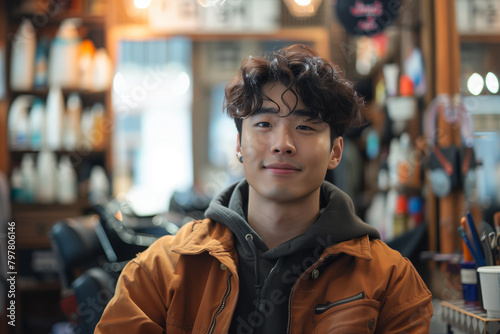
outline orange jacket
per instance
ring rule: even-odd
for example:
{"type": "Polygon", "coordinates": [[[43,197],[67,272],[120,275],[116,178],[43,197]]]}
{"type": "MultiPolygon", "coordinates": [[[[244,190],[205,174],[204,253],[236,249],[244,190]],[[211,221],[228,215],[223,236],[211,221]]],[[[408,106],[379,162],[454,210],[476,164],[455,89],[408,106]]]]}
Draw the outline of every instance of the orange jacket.
{"type": "MultiPolygon", "coordinates": [[[[206,219],[187,224],[174,236],[163,237],[129,263],[124,269],[118,281],[115,295],[106,308],[95,333],[170,333],[227,333],[229,328],[238,296],[237,256],[231,231],[224,225],[206,219]]],[[[428,333],[433,310],[431,300],[431,294],[410,262],[381,241],[362,237],[328,247],[317,262],[302,261],[308,267],[295,284],[289,302],[289,333],[344,333],[348,332],[359,333],[428,333]]],[[[272,291],[265,312],[272,312],[274,305],[284,299],[280,290],[272,291]]]]}

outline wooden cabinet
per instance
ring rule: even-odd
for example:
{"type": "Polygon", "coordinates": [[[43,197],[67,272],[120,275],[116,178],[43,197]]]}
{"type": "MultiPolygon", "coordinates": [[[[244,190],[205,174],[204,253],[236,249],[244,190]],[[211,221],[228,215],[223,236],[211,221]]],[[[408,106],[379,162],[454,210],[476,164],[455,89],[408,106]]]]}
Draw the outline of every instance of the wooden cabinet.
{"type": "MultiPolygon", "coordinates": [[[[76,173],[77,181],[77,199],[68,203],[62,204],[57,200],[47,203],[42,203],[32,200],[11,198],[11,220],[16,223],[16,327],[4,326],[4,317],[0,326],[13,333],[32,332],[50,332],[52,323],[65,320],[59,305],[60,295],[60,285],[49,238],[49,230],[59,219],[82,215],[92,210],[88,201],[88,179],[93,166],[102,166],[108,175],[111,168],[111,146],[112,116],[110,112],[110,94],[109,87],[96,89],[78,86],[61,90],[66,108],[69,95],[77,93],[81,101],[81,114],[91,113],[94,106],[99,105],[103,111],[99,120],[95,119],[91,132],[90,144],[84,147],[78,146],[69,150],[63,147],[52,151],[57,162],[66,155],[76,173]]],[[[21,2],[7,1],[0,4],[0,48],[4,55],[3,71],[5,75],[2,79],[6,92],[0,96],[0,170],[6,177],[10,185],[13,171],[20,166],[24,156],[31,155],[35,161],[40,154],[41,150],[26,147],[14,148],[9,141],[9,118],[12,104],[19,96],[31,96],[46,103],[50,88],[47,84],[25,89],[13,89],[10,85],[10,69],[12,62],[12,44],[19,27],[23,21],[28,20],[34,27],[37,40],[45,38],[51,43],[62,23],[67,19],[75,18],[79,21],[77,30],[80,40],[89,39],[95,49],[106,48],[106,24],[104,15],[89,11],[89,1],[73,1],[61,3],[54,1],[25,1],[21,2]],[[29,8],[20,9],[20,5],[35,4],[43,7],[29,8]]],[[[5,222],[0,222],[3,228],[5,222]]]]}
{"type": "MultiPolygon", "coordinates": [[[[79,6],[72,4],[57,7],[50,11],[50,5],[43,11],[30,12],[22,9],[17,3],[9,1],[5,13],[6,32],[4,40],[6,83],[6,93],[0,105],[0,126],[2,126],[2,137],[0,141],[0,170],[7,175],[13,189],[13,172],[19,169],[24,157],[29,156],[36,163],[41,151],[46,149],[53,153],[57,165],[64,156],[77,176],[77,200],[62,201],[66,204],[55,198],[42,202],[31,196],[12,197],[12,217],[21,228],[46,234],[50,226],[46,225],[51,220],[84,213],[88,208],[88,181],[92,167],[99,165],[109,172],[111,164],[111,122],[109,87],[95,89],[79,84],[75,86],[62,86],[62,133],[71,133],[66,118],[69,96],[78,96],[81,118],[77,122],[77,126],[83,128],[84,117],[88,120],[85,134],[78,129],[72,135],[80,141],[68,149],[61,143],[60,148],[33,148],[28,145],[16,147],[9,135],[11,129],[8,124],[12,111],[13,102],[22,97],[30,97],[42,102],[46,107],[52,87],[48,83],[35,85],[31,88],[21,89],[13,89],[10,85],[11,78],[10,68],[13,62],[12,55],[13,44],[20,25],[28,20],[34,28],[37,41],[46,40],[49,48],[54,46],[58,30],[69,18],[78,20],[76,24],[78,36],[76,44],[78,58],[83,50],[81,40],[92,46],[88,53],[92,58],[95,51],[106,47],[105,16],[93,14],[83,10],[85,2],[70,2],[80,4],[79,6]],[[42,219],[44,228],[32,226],[37,224],[32,221],[42,219]]],[[[33,235],[19,232],[18,241],[21,246],[43,245],[49,247],[48,240],[32,242],[33,235]]],[[[46,50],[47,59],[46,64],[50,64],[50,58],[55,57],[53,52],[46,50]]],[[[75,67],[79,67],[79,58],[71,59],[75,67]]],[[[45,122],[52,122],[47,116],[49,111],[45,109],[45,122]]],[[[45,125],[46,137],[50,132],[50,126],[45,125]]],[[[33,101],[27,114],[31,116],[33,101]]],[[[89,66],[89,71],[98,72],[89,66]]],[[[39,181],[44,177],[37,174],[39,181]]],[[[110,62],[107,67],[111,69],[110,62]]],[[[79,74],[87,72],[83,70],[79,74]]],[[[108,76],[111,78],[111,70],[108,76]]]]}

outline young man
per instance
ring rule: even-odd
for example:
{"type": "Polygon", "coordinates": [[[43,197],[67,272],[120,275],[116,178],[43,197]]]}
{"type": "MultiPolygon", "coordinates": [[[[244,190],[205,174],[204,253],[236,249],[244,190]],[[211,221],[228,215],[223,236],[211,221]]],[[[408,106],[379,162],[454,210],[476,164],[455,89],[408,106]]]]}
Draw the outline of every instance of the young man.
{"type": "Polygon", "coordinates": [[[341,160],[344,131],[359,121],[361,103],[350,83],[343,79],[335,67],[306,46],[294,45],[270,54],[267,58],[249,57],[243,62],[238,74],[225,89],[225,110],[235,120],[238,131],[236,153],[244,168],[245,179],[230,187],[214,199],[206,212],[207,219],[186,224],[175,236],[163,237],[127,265],[118,282],[115,295],[108,305],[95,333],[385,333],[428,333],[432,313],[431,294],[410,262],[379,240],[379,232],[356,217],[352,203],[348,196],[324,179],[327,170],[335,168],[341,160]]]}

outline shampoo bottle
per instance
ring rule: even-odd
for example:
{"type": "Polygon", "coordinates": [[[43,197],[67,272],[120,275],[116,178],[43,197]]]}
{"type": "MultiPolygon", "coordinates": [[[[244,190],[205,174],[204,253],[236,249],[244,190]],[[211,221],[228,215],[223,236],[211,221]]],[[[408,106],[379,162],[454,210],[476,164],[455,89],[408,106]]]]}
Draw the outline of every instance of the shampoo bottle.
{"type": "Polygon", "coordinates": [[[35,30],[30,20],[25,19],[22,22],[13,38],[12,44],[11,55],[10,78],[10,87],[14,90],[29,90],[33,88],[36,44],[36,35],[35,30]]]}
{"type": "Polygon", "coordinates": [[[35,198],[37,180],[36,179],[36,172],[34,163],[34,159],[32,154],[24,154],[21,163],[22,188],[23,192],[23,202],[31,203],[34,202],[35,198]]]}
{"type": "Polygon", "coordinates": [[[37,158],[37,179],[36,198],[37,202],[44,203],[54,203],[56,200],[57,191],[56,193],[57,185],[57,166],[56,157],[54,153],[46,150],[39,151],[37,158]]]}
{"type": "Polygon", "coordinates": [[[50,88],[47,98],[46,109],[46,137],[47,145],[48,149],[53,150],[58,150],[61,148],[63,128],[64,108],[64,100],[63,95],[61,90],[58,86],[54,86],[50,88]]]}
{"type": "Polygon", "coordinates": [[[9,147],[14,150],[28,149],[29,129],[29,120],[28,111],[31,107],[34,97],[30,95],[20,95],[13,101],[9,111],[8,124],[8,133],[9,147]]]}
{"type": "Polygon", "coordinates": [[[80,124],[82,104],[80,97],[77,93],[73,93],[68,96],[66,107],[66,113],[64,119],[65,126],[64,124],[63,146],[65,150],[71,151],[76,149],[77,144],[81,129],[80,124]]]}
{"type": "Polygon", "coordinates": [[[100,151],[104,150],[105,144],[106,133],[105,120],[105,113],[103,104],[99,103],[95,103],[92,107],[91,111],[92,111],[93,122],[92,137],[93,149],[96,151],[100,151]]]}
{"type": "Polygon", "coordinates": [[[104,48],[99,48],[96,52],[94,57],[93,66],[93,89],[97,91],[101,91],[106,90],[111,86],[112,76],[112,63],[109,56],[107,52],[104,48]]]}
{"type": "Polygon", "coordinates": [[[13,202],[22,202],[23,198],[23,181],[21,172],[19,167],[14,167],[11,173],[10,182],[11,194],[11,198],[13,202]]]}
{"type": "Polygon", "coordinates": [[[29,146],[31,150],[40,150],[45,144],[45,132],[46,128],[45,121],[45,106],[43,100],[39,98],[36,98],[33,103],[30,113],[29,118],[29,127],[30,131],[29,146]]]}
{"type": "Polygon", "coordinates": [[[74,18],[70,19],[67,19],[62,22],[54,39],[51,44],[49,57],[48,80],[50,85],[57,85],[64,88],[77,88],[79,84],[78,71],[78,63],[79,47],[81,41],[76,27],[79,25],[81,20],[74,18]]]}
{"type": "Polygon", "coordinates": [[[93,198],[97,199],[103,197],[109,196],[109,182],[107,178],[106,172],[102,166],[97,165],[92,167],[90,174],[89,183],[89,198],[93,199],[93,198]]]}
{"type": "Polygon", "coordinates": [[[86,38],[80,45],[78,65],[80,85],[80,89],[92,90],[93,82],[93,72],[94,74],[93,65],[95,51],[95,47],[92,41],[86,38]]]}
{"type": "Polygon", "coordinates": [[[94,118],[92,110],[91,112],[91,107],[87,107],[83,109],[81,116],[81,123],[80,136],[78,144],[78,148],[79,150],[91,152],[93,149],[93,140],[94,118]]]}
{"type": "Polygon", "coordinates": [[[47,87],[47,79],[48,57],[48,48],[49,42],[47,38],[43,38],[38,41],[35,58],[34,77],[34,88],[42,88],[47,87]]]}
{"type": "Polygon", "coordinates": [[[70,159],[69,156],[66,155],[61,157],[58,167],[58,188],[57,192],[58,202],[64,204],[68,204],[76,202],[78,195],[78,191],[77,176],[70,159]]]}

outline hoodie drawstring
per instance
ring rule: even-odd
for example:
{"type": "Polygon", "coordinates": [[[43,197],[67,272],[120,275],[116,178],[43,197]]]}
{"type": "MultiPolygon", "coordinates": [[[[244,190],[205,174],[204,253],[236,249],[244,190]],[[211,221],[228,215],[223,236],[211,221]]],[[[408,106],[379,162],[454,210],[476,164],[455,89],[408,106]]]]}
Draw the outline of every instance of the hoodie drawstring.
{"type": "Polygon", "coordinates": [[[253,235],[248,233],[245,237],[252,251],[254,258],[255,286],[258,298],[258,305],[259,311],[264,312],[264,303],[268,288],[270,286],[272,278],[279,270],[281,266],[283,261],[283,257],[279,258],[274,266],[269,273],[268,277],[264,280],[264,285],[262,288],[260,274],[259,258],[258,254],[257,249],[253,241],[253,235]]]}
{"type": "Polygon", "coordinates": [[[248,234],[244,236],[250,247],[253,254],[254,260],[254,264],[255,284],[255,288],[257,292],[257,295],[260,296],[261,289],[260,276],[259,256],[258,255],[257,249],[253,241],[253,236],[252,234],[248,234]]]}

